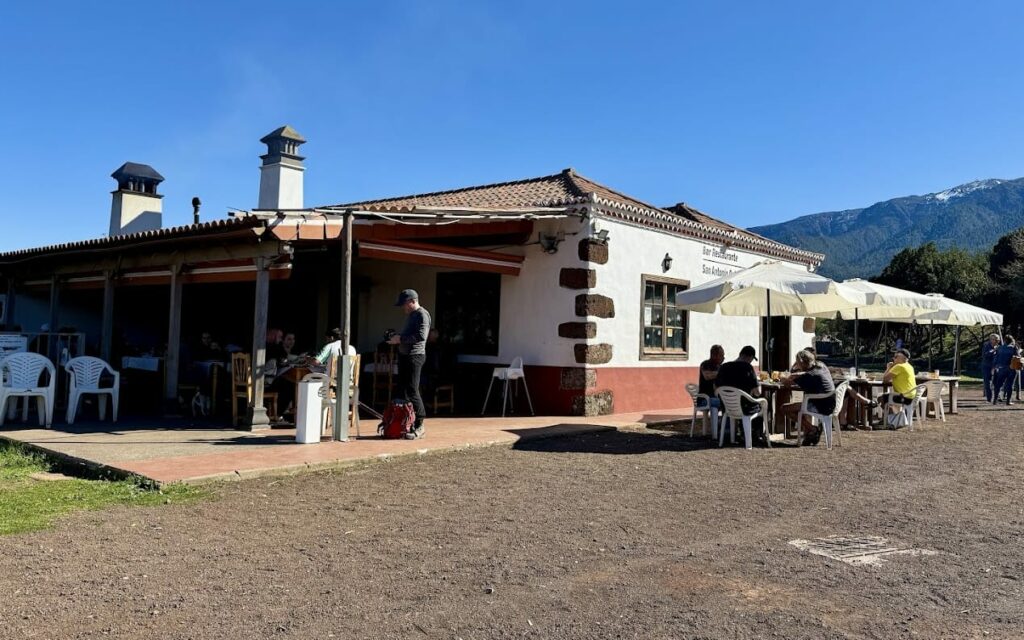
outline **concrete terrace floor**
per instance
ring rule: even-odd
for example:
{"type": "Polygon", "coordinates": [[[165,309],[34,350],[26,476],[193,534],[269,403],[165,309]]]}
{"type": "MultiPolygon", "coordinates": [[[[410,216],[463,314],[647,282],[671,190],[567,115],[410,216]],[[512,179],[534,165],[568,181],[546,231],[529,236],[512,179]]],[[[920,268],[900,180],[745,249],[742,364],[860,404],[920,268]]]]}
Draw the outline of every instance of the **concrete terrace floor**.
{"type": "Polygon", "coordinates": [[[674,422],[689,418],[689,410],[620,414],[598,417],[539,416],[436,418],[428,419],[426,437],[419,440],[383,440],[376,436],[376,420],[364,419],[361,425],[362,436],[343,443],[325,440],[318,444],[301,445],[294,442],[294,429],[271,429],[251,432],[205,424],[192,425],[182,420],[123,421],[117,424],[106,422],[80,422],[74,425],[54,424],[51,430],[12,422],[0,429],[0,437],[35,447],[98,468],[134,474],[159,483],[184,482],[191,483],[297,472],[301,470],[339,466],[390,457],[492,445],[509,445],[528,440],[674,422]]]}

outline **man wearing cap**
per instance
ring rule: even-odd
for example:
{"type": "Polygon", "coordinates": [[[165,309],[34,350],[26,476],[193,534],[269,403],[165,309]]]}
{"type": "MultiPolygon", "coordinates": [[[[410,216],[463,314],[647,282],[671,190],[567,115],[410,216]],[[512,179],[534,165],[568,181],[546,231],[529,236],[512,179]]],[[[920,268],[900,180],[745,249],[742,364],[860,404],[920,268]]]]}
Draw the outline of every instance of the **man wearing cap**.
{"type": "MultiPolygon", "coordinates": [[[[757,359],[755,356],[756,352],[753,346],[748,345],[741,349],[739,356],[736,360],[720,364],[714,383],[716,389],[722,387],[731,387],[739,389],[751,395],[760,396],[760,383],[751,363],[757,359]]],[[[763,419],[760,415],[752,421],[752,434],[756,441],[763,440],[763,419]]],[[[740,399],[745,413],[752,413],[760,409],[759,405],[751,403],[745,399],[740,399]]]]}
{"type": "Polygon", "coordinates": [[[425,409],[419,389],[422,369],[426,359],[426,341],[430,330],[431,318],[427,310],[419,305],[417,291],[407,288],[400,293],[395,306],[401,306],[407,317],[404,328],[387,341],[391,344],[398,345],[398,389],[407,401],[412,403],[415,413],[414,429],[406,435],[406,439],[416,439],[424,436],[423,422],[425,414],[425,409]]]}
{"type": "MultiPolygon", "coordinates": [[[[916,396],[916,376],[914,368],[910,363],[910,351],[904,348],[895,350],[893,361],[889,362],[883,377],[883,383],[891,384],[893,392],[892,401],[905,405],[912,404],[916,396]]],[[[883,407],[888,401],[888,396],[882,396],[883,407]]]]}

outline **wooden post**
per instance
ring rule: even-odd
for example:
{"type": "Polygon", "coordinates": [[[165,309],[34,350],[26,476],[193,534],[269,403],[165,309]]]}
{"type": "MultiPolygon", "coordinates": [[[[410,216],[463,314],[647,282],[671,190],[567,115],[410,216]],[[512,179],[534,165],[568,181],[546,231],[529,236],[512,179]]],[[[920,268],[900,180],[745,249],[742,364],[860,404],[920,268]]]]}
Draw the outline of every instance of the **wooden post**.
{"type": "Polygon", "coordinates": [[[169,321],[167,347],[165,358],[165,410],[168,415],[177,415],[179,410],[178,401],[178,392],[181,322],[182,298],[183,284],[181,276],[182,264],[179,262],[171,266],[171,275],[169,305],[169,321]]]}
{"type": "Polygon", "coordinates": [[[14,276],[9,274],[8,279],[7,299],[6,301],[4,322],[7,326],[7,330],[10,330],[12,326],[16,324],[15,319],[15,304],[17,289],[14,276]]]}
{"type": "Polygon", "coordinates": [[[264,405],[264,391],[266,356],[266,337],[268,326],[269,283],[269,266],[267,258],[256,258],[256,276],[251,369],[252,394],[247,417],[247,429],[252,430],[269,427],[270,423],[264,405]]]}
{"type": "Polygon", "coordinates": [[[52,362],[58,363],[59,355],[56,351],[58,346],[58,340],[53,339],[53,335],[58,331],[60,292],[60,279],[55,275],[51,277],[50,294],[49,333],[47,336],[47,354],[52,362]]]}
{"type": "Polygon", "coordinates": [[[113,325],[114,301],[114,287],[113,272],[108,270],[105,274],[103,297],[102,324],[101,333],[101,358],[110,364],[112,354],[113,325]]]}
{"type": "MultiPolygon", "coordinates": [[[[333,439],[337,441],[347,441],[349,437],[349,393],[351,372],[350,371],[352,358],[348,353],[351,334],[351,279],[352,257],[353,217],[352,212],[345,212],[342,240],[341,271],[340,327],[342,332],[341,351],[337,368],[337,379],[336,410],[334,414],[333,439]]],[[[358,397],[353,400],[358,404],[358,397]]]]}

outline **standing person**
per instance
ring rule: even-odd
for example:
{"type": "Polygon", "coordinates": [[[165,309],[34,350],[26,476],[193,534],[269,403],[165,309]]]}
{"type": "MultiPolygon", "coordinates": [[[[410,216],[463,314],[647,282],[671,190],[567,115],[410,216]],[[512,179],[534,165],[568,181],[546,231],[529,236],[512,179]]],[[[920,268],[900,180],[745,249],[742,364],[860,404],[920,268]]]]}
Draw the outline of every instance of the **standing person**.
{"type": "Polygon", "coordinates": [[[725,352],[722,346],[717,344],[712,346],[710,350],[709,359],[702,362],[699,368],[699,393],[707,395],[710,400],[709,408],[719,409],[720,405],[720,401],[715,392],[715,381],[718,375],[719,369],[725,358],[725,352]]]}
{"type": "Polygon", "coordinates": [[[993,402],[993,380],[994,356],[1001,343],[1000,336],[996,333],[992,333],[986,342],[982,344],[981,351],[982,356],[981,375],[983,382],[984,393],[986,401],[993,402]]]}
{"type": "MultiPolygon", "coordinates": [[[[736,360],[721,364],[714,382],[715,388],[728,387],[737,388],[755,397],[761,395],[760,383],[751,363],[758,358],[754,357],[756,353],[754,346],[746,345],[741,350],[739,356],[736,360]]],[[[752,421],[752,437],[756,443],[764,444],[764,425],[763,416],[759,416],[752,421]]],[[[744,413],[752,414],[760,410],[760,405],[753,403],[741,397],[741,403],[744,413]]]]}
{"type": "Polygon", "coordinates": [[[419,389],[422,369],[426,359],[426,343],[430,328],[431,320],[430,313],[419,304],[417,291],[407,288],[400,293],[395,306],[401,307],[408,318],[402,331],[388,339],[389,344],[398,345],[398,388],[408,402],[412,403],[416,415],[413,430],[406,434],[406,439],[415,439],[424,437],[424,423],[425,409],[419,389]]]}
{"type": "MultiPolygon", "coordinates": [[[[894,394],[892,400],[903,405],[911,405],[916,397],[916,375],[913,367],[910,363],[910,352],[906,349],[899,349],[894,353],[893,360],[889,362],[883,377],[883,383],[891,384],[894,394]]],[[[888,403],[887,396],[883,396],[883,403],[888,403]]]]}
{"type": "Polygon", "coordinates": [[[994,405],[999,402],[1000,390],[1002,390],[1007,405],[1012,405],[1012,391],[1017,372],[1011,368],[1011,363],[1014,356],[1020,356],[1020,351],[1017,347],[1013,336],[1007,335],[1004,343],[995,350],[993,357],[993,368],[994,366],[992,397],[991,401],[994,405]]]}

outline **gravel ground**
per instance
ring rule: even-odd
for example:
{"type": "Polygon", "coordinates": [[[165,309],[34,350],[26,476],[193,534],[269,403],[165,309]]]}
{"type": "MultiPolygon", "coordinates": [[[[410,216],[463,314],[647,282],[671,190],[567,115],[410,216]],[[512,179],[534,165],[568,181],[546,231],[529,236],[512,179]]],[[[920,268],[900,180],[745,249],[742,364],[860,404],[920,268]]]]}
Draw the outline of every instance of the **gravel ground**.
{"type": "Polygon", "coordinates": [[[711,449],[702,441],[667,432],[617,432],[378,463],[346,471],[240,482],[216,487],[216,499],[199,504],[76,514],[51,531],[0,538],[0,635],[6,638],[575,638],[1024,638],[1024,511],[1020,500],[1024,471],[1024,411],[1020,406],[975,408],[968,399],[961,415],[908,432],[844,432],[841,448],[711,449]],[[878,566],[853,566],[797,550],[787,542],[831,535],[883,536],[898,545],[933,550],[937,555],[898,555],[878,566]]]}

